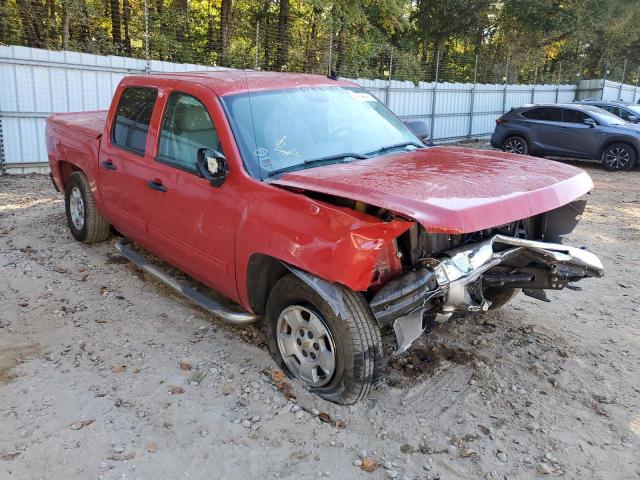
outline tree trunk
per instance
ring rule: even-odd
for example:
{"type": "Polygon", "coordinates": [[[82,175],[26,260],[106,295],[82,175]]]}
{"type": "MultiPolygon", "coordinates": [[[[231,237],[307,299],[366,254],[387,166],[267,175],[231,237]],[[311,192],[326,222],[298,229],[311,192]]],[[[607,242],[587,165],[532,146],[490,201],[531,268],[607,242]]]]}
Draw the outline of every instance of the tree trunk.
{"type": "Polygon", "coordinates": [[[57,37],[58,33],[56,29],[56,9],[55,0],[47,0],[47,6],[46,17],[44,21],[46,25],[46,33],[45,44],[46,48],[51,48],[58,45],[57,37]]]}
{"type": "Polygon", "coordinates": [[[310,23],[310,32],[307,45],[306,44],[304,72],[309,73],[315,71],[317,62],[316,58],[317,50],[318,24],[319,18],[322,12],[321,7],[314,5],[311,16],[310,23]]]}
{"type": "Polygon", "coordinates": [[[63,50],[69,50],[70,28],[70,19],[69,0],[63,0],[63,11],[62,34],[62,46],[63,50]]]}
{"type": "Polygon", "coordinates": [[[279,11],[277,35],[277,45],[276,64],[275,66],[277,70],[281,70],[286,66],[288,59],[289,12],[289,0],[279,0],[279,11]]]}
{"type": "Polygon", "coordinates": [[[178,11],[177,25],[176,32],[176,38],[181,45],[178,46],[183,46],[182,43],[184,42],[186,30],[187,20],[187,9],[188,7],[187,0],[177,0],[176,4],[178,11]]]}
{"type": "Polygon", "coordinates": [[[218,63],[221,65],[227,65],[228,48],[231,35],[231,22],[232,0],[222,0],[221,5],[220,14],[219,39],[219,52],[218,63]]]}
{"type": "Polygon", "coordinates": [[[112,25],[112,37],[113,43],[117,52],[121,54],[122,46],[121,17],[119,0],[110,0],[111,27],[112,25]]]}
{"type": "Polygon", "coordinates": [[[163,10],[163,0],[155,0],[156,12],[159,14],[161,14],[163,10]]]}
{"type": "Polygon", "coordinates": [[[21,21],[27,42],[27,46],[35,48],[45,48],[45,29],[41,20],[45,14],[43,11],[44,5],[40,4],[34,0],[16,0],[21,21]]]}
{"type": "Polygon", "coordinates": [[[343,74],[345,60],[345,56],[347,36],[348,31],[347,28],[347,24],[345,20],[341,18],[341,23],[337,41],[336,52],[337,57],[336,62],[335,74],[339,76],[343,74]]]}
{"type": "Polygon", "coordinates": [[[126,56],[131,56],[132,52],[131,44],[130,31],[131,8],[130,5],[129,0],[123,0],[123,15],[124,37],[124,52],[126,56]]]}

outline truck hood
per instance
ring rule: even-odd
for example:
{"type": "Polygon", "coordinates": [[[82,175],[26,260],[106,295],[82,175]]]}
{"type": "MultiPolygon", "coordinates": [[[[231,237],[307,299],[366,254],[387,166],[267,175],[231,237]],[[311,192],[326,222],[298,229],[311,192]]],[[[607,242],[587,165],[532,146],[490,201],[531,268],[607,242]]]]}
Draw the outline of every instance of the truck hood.
{"type": "Polygon", "coordinates": [[[291,172],[270,182],[277,185],[305,191],[312,191],[347,198],[390,210],[420,222],[429,232],[460,234],[491,228],[558,208],[589,192],[594,185],[586,172],[569,165],[537,158],[493,151],[448,147],[432,147],[409,152],[344,163],[335,164],[291,172]]]}

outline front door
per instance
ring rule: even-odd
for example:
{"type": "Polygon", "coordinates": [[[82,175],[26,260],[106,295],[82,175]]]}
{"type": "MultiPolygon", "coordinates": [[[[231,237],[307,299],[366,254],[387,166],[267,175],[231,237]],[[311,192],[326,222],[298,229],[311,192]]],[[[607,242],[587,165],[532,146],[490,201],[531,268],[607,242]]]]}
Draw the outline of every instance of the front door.
{"type": "Polygon", "coordinates": [[[594,127],[585,123],[586,118],[592,118],[587,114],[581,111],[572,109],[563,109],[563,130],[561,139],[566,146],[567,153],[579,157],[592,157],[597,156],[600,146],[601,139],[599,138],[598,125],[594,127]]]}
{"type": "Polygon", "coordinates": [[[235,207],[227,182],[218,188],[212,187],[208,181],[197,174],[196,161],[199,150],[203,148],[222,151],[216,129],[208,110],[196,94],[202,93],[201,97],[212,92],[189,92],[193,87],[185,86],[185,91],[172,91],[167,98],[158,133],[157,153],[147,168],[147,209],[146,213],[148,233],[156,254],[202,282],[231,298],[238,297],[235,282],[234,255],[236,218],[235,207]]]}

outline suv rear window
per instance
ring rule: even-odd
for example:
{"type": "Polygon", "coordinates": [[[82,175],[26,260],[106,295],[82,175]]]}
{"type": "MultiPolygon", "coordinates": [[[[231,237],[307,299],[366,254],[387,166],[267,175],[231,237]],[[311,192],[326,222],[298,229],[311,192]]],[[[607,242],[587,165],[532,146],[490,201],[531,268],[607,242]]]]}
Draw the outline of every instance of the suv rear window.
{"type": "Polygon", "coordinates": [[[559,108],[547,107],[543,107],[541,108],[535,108],[521,113],[526,118],[534,120],[561,122],[561,111],[559,108]]]}
{"type": "Polygon", "coordinates": [[[157,89],[141,87],[132,87],[126,89],[121,96],[118,104],[116,116],[112,130],[112,143],[126,149],[138,154],[143,155],[145,151],[148,130],[153,109],[158,94],[157,89]]]}

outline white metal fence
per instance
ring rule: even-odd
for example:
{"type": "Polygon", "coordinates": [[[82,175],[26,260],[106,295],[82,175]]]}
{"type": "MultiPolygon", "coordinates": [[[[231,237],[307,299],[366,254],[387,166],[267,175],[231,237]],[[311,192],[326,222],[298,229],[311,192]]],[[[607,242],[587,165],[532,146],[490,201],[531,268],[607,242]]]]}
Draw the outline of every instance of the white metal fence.
{"type": "Polygon", "coordinates": [[[101,56],[68,51],[52,51],[15,46],[0,46],[0,163],[8,173],[22,173],[46,170],[47,157],[44,134],[46,117],[51,113],[107,109],[118,83],[125,75],[134,73],[209,70],[215,70],[219,68],[198,65],[151,61],[113,56],[101,56]]]}
{"type": "Polygon", "coordinates": [[[580,88],[578,92],[578,99],[582,100],[590,98],[592,99],[612,101],[613,100],[619,100],[636,103],[640,98],[640,87],[638,84],[634,85],[630,85],[603,79],[595,79],[593,80],[583,80],[580,84],[580,88]]]}
{"type": "MultiPolygon", "coordinates": [[[[14,46],[0,46],[0,169],[12,173],[46,170],[47,157],[44,138],[44,118],[53,112],[84,111],[108,108],[113,92],[122,77],[131,73],[212,70],[216,67],[143,60],[112,56],[102,56],[65,51],[51,51],[14,46]]],[[[575,85],[557,84],[551,85],[432,83],[414,84],[410,82],[380,80],[354,79],[388,106],[402,119],[422,119],[429,125],[433,140],[442,142],[466,138],[485,137],[492,134],[496,118],[511,108],[529,103],[569,103],[576,98],[595,98],[636,100],[640,93],[637,87],[601,80],[581,81],[579,91],[575,85]]]]}
{"type": "Polygon", "coordinates": [[[468,138],[486,137],[493,132],[496,118],[513,107],[517,107],[529,103],[561,103],[572,102],[576,95],[576,85],[477,84],[465,83],[428,83],[420,82],[417,86],[410,82],[378,80],[357,79],[353,80],[361,85],[374,95],[402,119],[421,119],[429,125],[433,140],[443,142],[468,138]]]}

